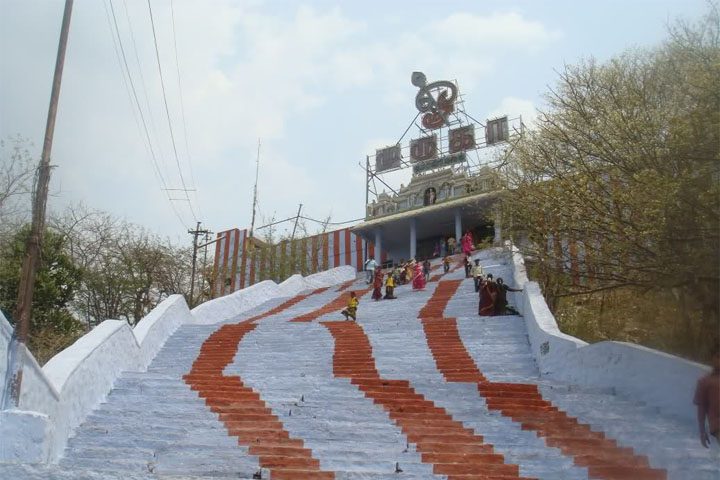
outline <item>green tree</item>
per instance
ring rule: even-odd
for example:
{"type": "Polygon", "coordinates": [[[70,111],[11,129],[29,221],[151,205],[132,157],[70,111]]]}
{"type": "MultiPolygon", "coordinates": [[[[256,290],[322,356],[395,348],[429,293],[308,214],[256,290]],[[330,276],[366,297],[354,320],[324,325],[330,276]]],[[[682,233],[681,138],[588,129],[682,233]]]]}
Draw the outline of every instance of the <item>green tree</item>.
{"type": "Polygon", "coordinates": [[[647,293],[677,307],[671,309],[681,317],[665,335],[683,337],[686,345],[676,347],[689,355],[715,341],[718,324],[720,245],[720,89],[720,44],[718,9],[712,4],[708,15],[696,24],[678,23],[670,29],[670,38],[660,47],[646,51],[629,51],[602,64],[592,59],[565,67],[554,89],[546,95],[547,107],[540,115],[535,129],[514,144],[503,172],[509,191],[505,202],[506,218],[512,219],[513,233],[536,266],[536,273],[553,308],[563,297],[622,290],[632,292],[625,301],[638,301],[640,295],[647,293]],[[579,262],[574,275],[567,275],[571,263],[579,262]]]}
{"type": "MultiPolygon", "coordinates": [[[[80,271],[69,256],[65,253],[63,237],[54,232],[48,230],[44,237],[41,260],[35,283],[32,307],[32,319],[29,332],[28,346],[41,364],[45,362],[53,355],[70,344],[85,331],[85,326],[72,315],[70,305],[80,281],[80,271]]],[[[15,311],[22,263],[25,251],[25,243],[29,234],[29,228],[25,227],[14,236],[0,251],[0,306],[13,323],[12,315],[15,311]]]]}

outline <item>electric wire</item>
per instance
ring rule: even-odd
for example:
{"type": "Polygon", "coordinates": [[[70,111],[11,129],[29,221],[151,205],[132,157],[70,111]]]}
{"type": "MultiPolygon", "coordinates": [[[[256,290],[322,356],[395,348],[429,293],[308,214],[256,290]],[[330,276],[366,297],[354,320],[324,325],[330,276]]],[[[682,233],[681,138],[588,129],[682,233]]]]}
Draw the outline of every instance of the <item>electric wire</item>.
{"type": "Polygon", "coordinates": [[[124,7],[132,44],[135,59],[140,79],[140,85],[142,88],[143,96],[145,101],[146,109],[149,121],[149,130],[151,134],[156,139],[155,144],[161,164],[165,167],[165,159],[167,158],[163,149],[162,144],[154,118],[152,106],[149,98],[147,84],[144,78],[143,69],[139,57],[138,50],[131,19],[129,14],[129,10],[127,6],[127,1],[123,0],[124,7]]]}
{"type": "MultiPolygon", "coordinates": [[[[127,77],[135,104],[137,107],[145,135],[146,145],[149,149],[155,173],[160,181],[162,187],[166,189],[167,185],[161,171],[158,166],[156,156],[152,144],[146,121],[140,104],[129,67],[127,61],[119,30],[112,0],[109,0],[111,15],[112,13],[112,23],[115,28],[115,34],[117,37],[117,45],[115,42],[115,36],[113,36],[113,42],[116,49],[116,55],[118,44],[120,50],[122,61],[127,77]]],[[[172,210],[185,229],[187,227],[181,216],[168,196],[172,210]]],[[[112,24],[110,26],[112,35],[112,24]]],[[[106,14],[108,13],[106,4],[106,14]]],[[[108,21],[110,20],[108,15],[108,21]]]]}
{"type": "Polygon", "coordinates": [[[171,0],[170,3],[174,52],[177,73],[178,87],[181,111],[181,116],[182,120],[184,140],[188,165],[190,173],[191,185],[199,215],[202,217],[202,210],[198,196],[197,189],[197,185],[194,174],[188,138],[188,133],[184,104],[184,99],[182,87],[181,76],[178,53],[175,21],[173,0],[171,0]]]}
{"type": "Polygon", "coordinates": [[[147,0],[153,36],[154,45],[160,80],[163,99],[173,150],[174,156],[178,170],[179,175],[181,182],[189,208],[193,217],[196,222],[198,221],[191,201],[188,194],[188,188],[185,182],[180,163],[171,119],[167,99],[164,78],[162,71],[154,19],[151,4],[151,0],[147,0]]]}

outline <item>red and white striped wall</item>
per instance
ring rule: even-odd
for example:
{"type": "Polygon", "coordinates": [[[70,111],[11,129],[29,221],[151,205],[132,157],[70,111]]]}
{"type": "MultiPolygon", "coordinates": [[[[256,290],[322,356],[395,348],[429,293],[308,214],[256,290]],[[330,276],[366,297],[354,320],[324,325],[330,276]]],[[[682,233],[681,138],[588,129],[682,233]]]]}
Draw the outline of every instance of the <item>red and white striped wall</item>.
{"type": "MultiPolygon", "coordinates": [[[[295,252],[304,252],[306,271],[312,273],[326,270],[340,266],[351,265],[359,271],[363,270],[364,260],[375,255],[374,244],[351,232],[349,228],[345,228],[295,240],[291,242],[282,242],[273,246],[278,259],[285,258],[295,252]]],[[[267,260],[256,255],[253,262],[246,246],[249,241],[247,230],[232,229],[217,233],[217,238],[213,274],[214,279],[213,298],[228,294],[260,281],[259,274],[262,262],[267,260]]],[[[382,252],[382,260],[387,261],[387,252],[382,252]]]]}

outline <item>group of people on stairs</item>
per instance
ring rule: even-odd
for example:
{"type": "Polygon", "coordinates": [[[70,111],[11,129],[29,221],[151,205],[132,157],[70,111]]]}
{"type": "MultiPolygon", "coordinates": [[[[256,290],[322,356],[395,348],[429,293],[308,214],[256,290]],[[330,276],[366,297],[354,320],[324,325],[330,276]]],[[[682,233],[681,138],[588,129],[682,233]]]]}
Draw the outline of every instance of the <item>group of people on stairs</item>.
{"type": "MultiPolygon", "coordinates": [[[[505,284],[502,278],[494,279],[492,274],[485,275],[479,259],[474,260],[474,266],[468,268],[470,256],[466,254],[465,261],[466,277],[473,277],[475,292],[479,294],[479,300],[478,315],[483,316],[508,315],[519,315],[519,312],[508,303],[508,292],[519,292],[523,289],[515,289],[505,284]]],[[[368,283],[373,283],[373,290],[371,298],[376,301],[383,299],[396,299],[394,292],[398,275],[407,272],[412,272],[413,277],[412,284],[414,290],[424,289],[430,274],[430,263],[428,259],[422,263],[412,260],[384,274],[382,268],[377,268],[374,258],[365,263],[366,269],[373,267],[372,276],[368,275],[368,283]],[[382,289],[385,285],[385,295],[383,296],[382,289]]],[[[347,307],[341,312],[347,321],[349,317],[356,321],[356,314],[359,301],[354,292],[350,292],[347,307]]],[[[444,273],[448,272],[450,263],[447,256],[443,260],[444,273]]]]}
{"type": "MultiPolygon", "coordinates": [[[[720,442],[720,350],[716,346],[712,355],[712,371],[697,382],[694,400],[696,406],[700,440],[703,447],[719,448],[720,442]]],[[[464,263],[466,278],[473,278],[475,292],[479,295],[478,315],[482,316],[519,315],[516,309],[508,304],[507,293],[523,291],[507,286],[502,278],[495,279],[491,273],[485,274],[479,259],[475,259],[473,266],[470,260],[471,251],[465,252],[465,238],[463,238],[464,263]]],[[[372,298],[376,301],[382,299],[395,299],[394,289],[397,276],[403,274],[412,275],[413,289],[423,289],[429,277],[430,264],[428,260],[422,263],[411,261],[400,265],[397,269],[388,271],[384,284],[387,289],[384,298],[381,291],[383,284],[384,274],[382,268],[376,268],[375,259],[370,259],[365,265],[368,272],[368,283],[374,282],[372,298]]],[[[347,306],[341,313],[346,319],[356,320],[359,301],[355,292],[350,291],[347,306]]],[[[445,256],[442,262],[444,273],[448,273],[450,266],[450,256],[445,256]]]]}
{"type": "Polygon", "coordinates": [[[372,299],[377,301],[381,299],[397,299],[394,295],[394,290],[396,285],[403,285],[408,283],[412,283],[413,289],[418,290],[424,289],[430,276],[431,265],[429,259],[425,259],[422,263],[412,259],[406,262],[403,260],[395,267],[385,272],[382,268],[378,266],[374,259],[369,259],[365,264],[367,283],[373,285],[372,299]],[[385,285],[385,294],[383,297],[382,290],[385,285]]]}

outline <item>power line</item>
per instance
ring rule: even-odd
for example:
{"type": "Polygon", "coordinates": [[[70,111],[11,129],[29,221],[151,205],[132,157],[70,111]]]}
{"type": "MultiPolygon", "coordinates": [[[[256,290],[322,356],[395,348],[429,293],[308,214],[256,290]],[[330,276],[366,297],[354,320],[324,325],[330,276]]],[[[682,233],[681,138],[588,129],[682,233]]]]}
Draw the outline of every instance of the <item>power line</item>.
{"type": "Polygon", "coordinates": [[[179,94],[184,138],[187,158],[187,162],[189,167],[195,200],[198,211],[202,217],[202,211],[198,197],[197,191],[197,184],[194,176],[194,172],[192,164],[192,158],[190,152],[187,129],[187,125],[184,107],[184,102],[180,70],[178,54],[176,32],[175,22],[173,1],[171,0],[170,3],[174,51],[175,55],[179,94]]]}
{"type": "MultiPolygon", "coordinates": [[[[115,32],[120,49],[122,60],[129,82],[130,88],[132,92],[132,96],[138,109],[148,147],[150,152],[153,165],[157,176],[161,183],[163,188],[166,189],[167,185],[158,166],[156,156],[152,144],[146,121],[141,107],[127,61],[119,30],[112,0],[109,0],[110,8],[112,15],[112,20],[115,28],[115,32]]],[[[188,228],[171,200],[170,203],[173,211],[183,227],[188,228]]],[[[170,200],[169,195],[167,200],[170,200]]]]}
{"type": "Polygon", "coordinates": [[[177,150],[173,128],[169,110],[160,59],[156,32],[152,10],[151,1],[148,0],[148,5],[153,37],[155,51],[160,79],[164,105],[174,154],[182,186],[186,190],[185,194],[188,200],[189,207],[192,215],[196,222],[198,221],[191,202],[187,193],[187,188],[182,171],[177,150]]]}
{"type": "Polygon", "coordinates": [[[150,131],[154,136],[156,140],[156,147],[158,152],[158,156],[162,162],[163,167],[165,165],[164,160],[166,157],[162,147],[162,143],[160,139],[154,118],[153,111],[148,95],[148,89],[144,78],[143,69],[139,57],[138,50],[131,19],[129,14],[129,10],[127,6],[127,1],[123,0],[132,45],[137,67],[141,82],[140,83],[145,101],[149,123],[150,131]]]}

